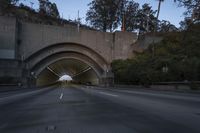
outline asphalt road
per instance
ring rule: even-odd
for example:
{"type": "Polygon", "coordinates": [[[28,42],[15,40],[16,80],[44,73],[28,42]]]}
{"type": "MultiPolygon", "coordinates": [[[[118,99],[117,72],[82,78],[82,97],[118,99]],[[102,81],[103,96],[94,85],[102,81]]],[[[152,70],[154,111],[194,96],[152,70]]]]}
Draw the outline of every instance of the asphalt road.
{"type": "MultiPolygon", "coordinates": [[[[3,104],[0,102],[0,133],[79,133],[200,133],[200,95],[192,94],[167,93],[161,92],[117,89],[118,90],[83,86],[59,86],[44,92],[33,95],[29,95],[20,99],[13,99],[14,101],[3,104]]],[[[5,101],[5,97],[0,98],[1,101],[5,101]]],[[[11,98],[15,96],[13,94],[11,98]]],[[[8,95],[7,99],[9,99],[8,95]]]]}

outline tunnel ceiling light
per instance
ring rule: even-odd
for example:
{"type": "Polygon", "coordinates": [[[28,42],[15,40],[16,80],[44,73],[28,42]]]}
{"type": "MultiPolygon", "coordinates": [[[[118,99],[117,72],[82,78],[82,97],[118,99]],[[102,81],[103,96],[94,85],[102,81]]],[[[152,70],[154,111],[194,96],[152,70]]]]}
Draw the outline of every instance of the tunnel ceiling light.
{"type": "Polygon", "coordinates": [[[71,76],[67,75],[64,75],[60,77],[59,80],[60,81],[72,81],[72,80],[71,76]]]}
{"type": "Polygon", "coordinates": [[[59,77],[60,77],[59,74],[58,74],[54,71],[48,66],[47,69],[48,70],[54,74],[55,75],[59,77]]]}
{"type": "Polygon", "coordinates": [[[71,77],[74,77],[78,76],[92,69],[91,67],[87,67],[87,68],[76,74],[71,77]]]}

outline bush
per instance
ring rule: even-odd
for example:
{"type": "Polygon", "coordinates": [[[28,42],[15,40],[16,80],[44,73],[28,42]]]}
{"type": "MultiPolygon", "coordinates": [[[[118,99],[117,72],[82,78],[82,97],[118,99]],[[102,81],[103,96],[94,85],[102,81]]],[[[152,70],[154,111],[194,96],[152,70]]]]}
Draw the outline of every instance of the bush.
{"type": "MultiPolygon", "coordinates": [[[[152,56],[151,48],[152,46],[150,45],[149,49],[145,50],[142,54],[135,55],[137,56],[132,59],[124,60],[119,60],[113,61],[112,65],[112,69],[114,73],[115,77],[115,82],[117,83],[136,84],[140,84],[148,86],[153,83],[157,82],[184,81],[186,80],[191,81],[195,81],[200,80],[200,41],[200,24],[189,27],[191,28],[187,31],[179,33],[170,33],[166,34],[162,42],[157,43],[155,51],[154,56],[152,56]]],[[[191,88],[194,89],[196,88],[196,84],[191,84],[191,88]]]]}

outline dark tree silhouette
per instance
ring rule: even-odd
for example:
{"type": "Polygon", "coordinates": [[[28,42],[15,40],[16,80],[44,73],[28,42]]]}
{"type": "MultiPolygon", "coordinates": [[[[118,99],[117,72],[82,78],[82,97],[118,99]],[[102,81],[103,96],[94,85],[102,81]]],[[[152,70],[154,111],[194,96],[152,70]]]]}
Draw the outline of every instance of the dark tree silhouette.
{"type": "Polygon", "coordinates": [[[90,23],[91,26],[97,29],[102,31],[106,31],[108,30],[111,32],[119,26],[120,22],[120,15],[123,7],[124,7],[123,3],[124,4],[126,0],[93,0],[92,2],[88,4],[89,8],[86,15],[86,21],[90,23]]]}
{"type": "Polygon", "coordinates": [[[57,8],[57,5],[54,3],[52,3],[47,0],[39,0],[39,12],[41,15],[48,16],[56,18],[57,18],[61,17],[59,16],[59,12],[57,8]]]}

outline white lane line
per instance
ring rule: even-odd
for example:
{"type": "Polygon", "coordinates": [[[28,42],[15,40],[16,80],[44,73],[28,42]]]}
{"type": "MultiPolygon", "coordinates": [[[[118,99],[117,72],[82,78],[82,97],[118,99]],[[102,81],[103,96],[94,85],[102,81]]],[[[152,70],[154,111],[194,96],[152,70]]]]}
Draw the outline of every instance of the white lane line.
{"type": "Polygon", "coordinates": [[[60,99],[64,98],[63,97],[63,93],[62,92],[59,98],[60,99]]]}
{"type": "Polygon", "coordinates": [[[118,97],[118,95],[116,95],[104,92],[98,92],[101,94],[114,97],[118,97]]]}
{"type": "Polygon", "coordinates": [[[128,93],[133,94],[139,94],[144,96],[147,95],[157,97],[169,98],[178,99],[192,100],[197,101],[199,102],[200,100],[199,98],[195,97],[180,95],[172,95],[168,94],[156,93],[155,94],[151,92],[142,92],[136,91],[122,90],[115,90],[115,91],[128,93]]]}
{"type": "Polygon", "coordinates": [[[2,125],[1,124],[0,129],[2,129],[6,128],[8,124],[7,123],[2,125]]]}

